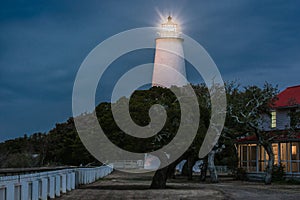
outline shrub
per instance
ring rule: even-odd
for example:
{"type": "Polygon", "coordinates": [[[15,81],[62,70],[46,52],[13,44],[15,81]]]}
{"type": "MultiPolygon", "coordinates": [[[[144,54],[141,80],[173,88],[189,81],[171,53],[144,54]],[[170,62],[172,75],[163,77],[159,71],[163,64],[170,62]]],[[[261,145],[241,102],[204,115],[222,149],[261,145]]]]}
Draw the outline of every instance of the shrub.
{"type": "Polygon", "coordinates": [[[285,176],[284,167],[281,163],[280,165],[275,164],[274,166],[273,164],[272,176],[272,180],[275,181],[280,181],[284,180],[284,174],[285,176]]]}
{"type": "Polygon", "coordinates": [[[236,172],[235,177],[237,180],[241,180],[244,181],[248,179],[247,176],[247,174],[244,168],[237,168],[236,172]]]}

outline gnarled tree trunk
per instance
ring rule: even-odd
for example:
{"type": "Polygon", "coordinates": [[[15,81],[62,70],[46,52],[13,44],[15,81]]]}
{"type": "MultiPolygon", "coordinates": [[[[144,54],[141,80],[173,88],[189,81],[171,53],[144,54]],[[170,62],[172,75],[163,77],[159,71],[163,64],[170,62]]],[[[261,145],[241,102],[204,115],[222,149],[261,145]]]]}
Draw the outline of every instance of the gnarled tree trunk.
{"type": "Polygon", "coordinates": [[[208,154],[208,167],[210,174],[210,181],[213,183],[217,183],[218,181],[218,175],[214,164],[214,160],[216,152],[217,151],[213,150],[208,154]]]}
{"type": "Polygon", "coordinates": [[[201,172],[200,179],[203,183],[206,179],[207,170],[208,166],[207,168],[208,165],[207,160],[207,156],[203,161],[203,163],[201,167],[201,172]]]}
{"type": "Polygon", "coordinates": [[[166,188],[166,183],[168,176],[168,167],[169,169],[168,165],[167,167],[160,169],[156,171],[154,177],[153,175],[152,182],[150,188],[153,189],[162,189],[166,188]]]}
{"type": "Polygon", "coordinates": [[[183,176],[187,176],[188,180],[192,180],[193,171],[193,167],[196,161],[194,157],[193,156],[189,156],[187,159],[187,160],[184,164],[182,168],[182,172],[181,175],[183,176]]]}
{"type": "Polygon", "coordinates": [[[274,162],[274,155],[272,147],[272,144],[270,143],[264,143],[263,146],[265,149],[269,157],[268,162],[268,164],[266,170],[265,183],[266,184],[268,185],[271,184],[272,180],[272,174],[274,162]]]}
{"type": "Polygon", "coordinates": [[[174,173],[174,169],[179,162],[188,156],[188,153],[184,153],[183,155],[174,162],[171,164],[163,168],[156,171],[152,179],[152,182],[150,188],[153,189],[162,189],[166,188],[166,184],[168,177],[170,177],[171,174],[174,173]]]}
{"type": "Polygon", "coordinates": [[[176,165],[170,165],[168,170],[167,173],[167,178],[175,179],[175,171],[176,165]]]}
{"type": "Polygon", "coordinates": [[[193,172],[193,167],[195,163],[195,161],[194,157],[190,156],[189,156],[187,160],[188,175],[188,180],[192,180],[193,172]]]}

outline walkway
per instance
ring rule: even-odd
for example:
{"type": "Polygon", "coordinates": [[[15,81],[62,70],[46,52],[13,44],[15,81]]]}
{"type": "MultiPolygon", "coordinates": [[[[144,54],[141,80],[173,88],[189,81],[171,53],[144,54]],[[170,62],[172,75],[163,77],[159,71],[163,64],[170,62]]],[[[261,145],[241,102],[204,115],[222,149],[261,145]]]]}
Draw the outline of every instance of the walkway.
{"type": "Polygon", "coordinates": [[[148,188],[151,182],[152,174],[128,174],[116,171],[110,175],[99,181],[92,184],[83,186],[69,193],[62,196],[59,200],[81,200],[85,199],[89,200],[108,199],[253,199],[257,200],[262,199],[270,199],[275,200],[280,199],[289,200],[300,199],[300,185],[276,185],[266,186],[261,183],[252,183],[228,180],[224,180],[218,184],[214,184],[200,183],[196,180],[189,182],[182,178],[172,179],[168,184],[168,189],[160,190],[153,190],[148,188]]]}

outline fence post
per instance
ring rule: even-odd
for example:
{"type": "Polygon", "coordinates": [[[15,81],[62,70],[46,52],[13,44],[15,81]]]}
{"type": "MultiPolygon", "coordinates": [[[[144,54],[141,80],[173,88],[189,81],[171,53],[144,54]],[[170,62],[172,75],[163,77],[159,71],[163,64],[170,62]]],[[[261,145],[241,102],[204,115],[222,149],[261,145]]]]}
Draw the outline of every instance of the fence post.
{"type": "Polygon", "coordinates": [[[61,189],[62,193],[66,193],[66,174],[62,174],[61,176],[62,180],[61,183],[62,181],[61,189]]]}
{"type": "Polygon", "coordinates": [[[2,186],[0,186],[0,199],[5,199],[5,192],[6,188],[2,186]]]}
{"type": "Polygon", "coordinates": [[[38,200],[39,198],[39,184],[38,180],[34,180],[33,182],[32,180],[32,200],[38,200]]]}
{"type": "Polygon", "coordinates": [[[43,200],[47,200],[48,192],[48,179],[46,178],[42,178],[41,181],[42,185],[41,183],[41,199],[43,200]]]}
{"type": "Polygon", "coordinates": [[[14,183],[8,183],[6,186],[6,199],[8,200],[12,199],[10,200],[14,200],[14,187],[15,187],[14,183]]]}
{"type": "Polygon", "coordinates": [[[21,195],[22,199],[29,199],[29,186],[28,188],[29,184],[27,181],[23,181],[22,183],[21,181],[21,195]]]}
{"type": "Polygon", "coordinates": [[[29,199],[34,200],[51,198],[59,197],[63,193],[65,193],[74,189],[80,184],[88,184],[96,181],[101,178],[111,173],[113,170],[111,166],[100,166],[102,167],[69,169],[38,173],[19,175],[21,176],[8,176],[0,178],[0,200],[6,200],[29,199]]]}
{"type": "Polygon", "coordinates": [[[71,174],[69,171],[67,174],[67,191],[71,191],[71,174]]]}
{"type": "Polygon", "coordinates": [[[76,181],[75,172],[72,172],[71,175],[71,181],[72,185],[71,183],[71,189],[74,190],[75,188],[76,182],[75,184],[76,181]]]}
{"type": "Polygon", "coordinates": [[[49,178],[49,197],[51,198],[55,198],[55,177],[51,176],[49,178]]]}
{"type": "Polygon", "coordinates": [[[55,180],[55,194],[58,198],[60,196],[61,186],[61,179],[60,175],[56,175],[55,180]]]}

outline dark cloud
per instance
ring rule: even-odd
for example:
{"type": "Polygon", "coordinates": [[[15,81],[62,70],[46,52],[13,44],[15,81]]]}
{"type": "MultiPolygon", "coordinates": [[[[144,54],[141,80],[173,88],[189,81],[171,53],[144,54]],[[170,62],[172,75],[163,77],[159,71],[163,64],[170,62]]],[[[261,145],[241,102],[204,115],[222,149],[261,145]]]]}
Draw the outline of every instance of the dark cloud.
{"type": "MultiPolygon", "coordinates": [[[[298,75],[300,71],[299,64],[300,40],[299,11],[300,3],[296,1],[270,0],[263,1],[255,0],[241,1],[237,0],[215,1],[173,1],[163,0],[141,1],[137,0],[123,1],[90,1],[68,0],[56,1],[21,0],[17,1],[2,1],[0,9],[0,107],[1,111],[0,122],[0,141],[11,138],[39,131],[47,131],[57,122],[66,120],[71,114],[71,99],[73,82],[80,65],[84,58],[95,46],[108,37],[131,28],[147,26],[155,26],[159,21],[159,12],[166,16],[169,12],[181,21],[184,32],[202,44],[210,54],[218,66],[225,80],[232,80],[236,79],[243,84],[262,84],[266,81],[279,85],[281,89],[291,85],[299,84],[298,75]]],[[[100,88],[97,94],[97,101],[107,100],[109,93],[118,77],[132,66],[151,60],[153,56],[153,51],[137,52],[136,57],[131,54],[113,63],[103,79],[105,88],[100,88]]],[[[199,76],[194,76],[192,69],[188,75],[193,82],[197,82],[199,76]]]]}

